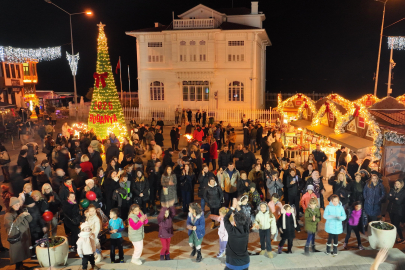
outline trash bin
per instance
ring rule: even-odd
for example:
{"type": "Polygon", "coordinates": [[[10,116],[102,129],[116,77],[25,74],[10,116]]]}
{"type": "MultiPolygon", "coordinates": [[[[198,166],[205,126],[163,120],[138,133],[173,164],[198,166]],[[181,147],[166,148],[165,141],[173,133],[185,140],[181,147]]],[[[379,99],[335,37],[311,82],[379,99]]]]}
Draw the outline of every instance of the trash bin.
{"type": "Polygon", "coordinates": [[[209,124],[212,124],[210,125],[214,124],[214,117],[209,117],[209,124]]]}

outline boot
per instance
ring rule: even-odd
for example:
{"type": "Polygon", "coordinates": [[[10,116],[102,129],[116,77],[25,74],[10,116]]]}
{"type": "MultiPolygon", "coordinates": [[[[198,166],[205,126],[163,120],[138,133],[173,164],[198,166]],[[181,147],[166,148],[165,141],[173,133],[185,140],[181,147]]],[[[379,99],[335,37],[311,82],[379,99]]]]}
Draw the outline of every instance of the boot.
{"type": "Polygon", "coordinates": [[[309,246],[305,246],[304,250],[305,254],[305,255],[309,255],[309,246]]]}
{"type": "Polygon", "coordinates": [[[197,251],[197,255],[196,262],[201,262],[202,258],[201,249],[200,249],[198,250],[197,251]]]}
{"type": "Polygon", "coordinates": [[[274,257],[272,251],[267,251],[268,257],[271,259],[274,257]]]}
{"type": "Polygon", "coordinates": [[[165,255],[165,260],[171,260],[170,255],[170,253],[165,255]]]}
{"type": "Polygon", "coordinates": [[[266,251],[264,250],[260,250],[262,251],[258,254],[261,255],[265,255],[266,251]]]}
{"type": "Polygon", "coordinates": [[[288,248],[287,254],[288,252],[288,254],[292,254],[292,246],[289,245],[288,248]]]}
{"type": "Polygon", "coordinates": [[[326,245],[326,249],[325,253],[328,255],[330,255],[331,245],[332,244],[328,244],[326,245]]]}
{"type": "Polygon", "coordinates": [[[195,256],[195,255],[197,251],[195,246],[192,247],[192,251],[190,255],[191,256],[193,256],[191,257],[195,256]]]}
{"type": "Polygon", "coordinates": [[[311,247],[311,252],[318,252],[320,251],[316,250],[315,245],[314,243],[311,247]]]}
{"type": "Polygon", "coordinates": [[[158,214],[156,205],[154,205],[153,208],[154,209],[153,216],[156,216],[158,214]]]}
{"type": "Polygon", "coordinates": [[[333,250],[332,254],[333,256],[337,256],[338,254],[338,249],[337,251],[338,244],[334,245],[336,244],[333,244],[333,250]]]}
{"type": "Polygon", "coordinates": [[[160,261],[165,260],[165,255],[160,255],[160,260],[162,260],[160,261]]]}
{"type": "Polygon", "coordinates": [[[277,253],[280,254],[282,254],[282,248],[284,248],[279,246],[278,249],[277,253]]]}

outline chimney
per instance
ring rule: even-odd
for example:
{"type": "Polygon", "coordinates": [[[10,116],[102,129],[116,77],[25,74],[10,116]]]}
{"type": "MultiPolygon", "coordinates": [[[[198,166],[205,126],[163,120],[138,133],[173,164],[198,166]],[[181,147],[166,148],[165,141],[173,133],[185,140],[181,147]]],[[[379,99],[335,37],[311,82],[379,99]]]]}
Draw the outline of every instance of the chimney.
{"type": "Polygon", "coordinates": [[[158,28],[156,27],[160,27],[163,25],[161,23],[157,22],[155,22],[155,27],[158,28]]]}
{"type": "Polygon", "coordinates": [[[251,4],[251,14],[257,15],[258,13],[258,1],[252,1],[251,4]]]}

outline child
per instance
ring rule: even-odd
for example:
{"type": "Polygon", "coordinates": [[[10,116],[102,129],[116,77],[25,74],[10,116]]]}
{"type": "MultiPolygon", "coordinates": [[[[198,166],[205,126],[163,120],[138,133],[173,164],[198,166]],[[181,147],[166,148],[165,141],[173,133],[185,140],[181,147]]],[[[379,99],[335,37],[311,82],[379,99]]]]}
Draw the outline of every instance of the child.
{"type": "Polygon", "coordinates": [[[90,224],[87,222],[85,222],[80,225],[81,230],[78,241],[77,242],[77,252],[80,258],[82,258],[82,269],[85,270],[87,269],[88,262],[90,262],[92,269],[96,270],[101,269],[95,265],[95,259],[94,254],[96,251],[96,239],[94,234],[92,231],[90,224]]]}
{"type": "Polygon", "coordinates": [[[253,207],[253,209],[257,209],[261,201],[260,195],[256,189],[256,185],[255,183],[251,183],[250,185],[249,198],[249,202],[253,207]]]}
{"type": "Polygon", "coordinates": [[[247,195],[243,195],[240,199],[238,203],[240,205],[241,211],[248,219],[249,221],[249,228],[250,228],[254,220],[254,216],[252,214],[252,209],[250,205],[248,200],[248,196],[247,195]]]}
{"type": "Polygon", "coordinates": [[[329,235],[326,248],[326,254],[328,255],[330,254],[332,241],[333,239],[333,248],[332,255],[335,256],[337,255],[338,239],[338,235],[343,232],[343,228],[342,223],[346,218],[346,214],[342,205],[339,199],[339,195],[333,194],[330,198],[330,203],[326,208],[323,216],[326,220],[325,226],[325,230],[329,235]]]}
{"type": "Polygon", "coordinates": [[[192,249],[190,256],[195,256],[196,252],[197,254],[196,262],[201,262],[202,258],[201,251],[201,244],[203,240],[205,233],[205,219],[202,213],[201,206],[196,203],[191,203],[189,207],[189,212],[187,220],[187,226],[189,238],[189,244],[192,249]]]}
{"type": "Polygon", "coordinates": [[[283,207],[282,203],[279,200],[280,196],[276,193],[273,193],[270,201],[268,204],[269,208],[273,214],[273,216],[274,214],[277,221],[281,215],[281,211],[283,207]]]}
{"type": "Polygon", "coordinates": [[[9,186],[3,185],[1,185],[2,193],[3,202],[6,208],[6,212],[10,211],[9,210],[9,206],[11,197],[13,196],[11,192],[9,190],[9,186]]]}
{"type": "Polygon", "coordinates": [[[361,243],[360,233],[358,232],[363,232],[361,233],[365,234],[365,230],[368,223],[367,220],[367,216],[362,209],[362,204],[360,201],[356,201],[348,211],[347,233],[346,236],[345,240],[343,245],[344,249],[349,249],[347,245],[349,239],[351,235],[351,233],[352,229],[355,233],[357,239],[358,245],[359,250],[364,250],[364,248],[361,243]]]}
{"type": "Polygon", "coordinates": [[[123,241],[123,239],[121,233],[124,229],[124,225],[122,219],[118,217],[119,213],[119,212],[118,208],[114,208],[110,210],[109,231],[111,235],[110,236],[111,247],[110,250],[110,255],[111,263],[115,263],[115,247],[117,247],[119,251],[119,257],[120,263],[124,263],[123,241]]]}
{"type": "Polygon", "coordinates": [[[283,244],[284,245],[286,240],[288,240],[288,249],[287,253],[291,254],[292,252],[293,239],[295,238],[295,231],[297,227],[294,210],[290,205],[287,204],[283,206],[282,210],[282,214],[280,218],[279,218],[277,222],[277,226],[281,235],[281,240],[279,243],[278,250],[278,254],[282,253],[283,244]]]}
{"type": "Polygon", "coordinates": [[[303,210],[305,214],[305,211],[309,205],[309,203],[311,198],[317,198],[317,197],[314,193],[314,186],[312,185],[308,185],[307,187],[307,191],[302,197],[300,202],[303,210]]]}
{"type": "MultiPolygon", "coordinates": [[[[225,207],[223,207],[219,209],[219,216],[215,215],[211,215],[208,217],[220,223],[220,226],[218,230],[220,249],[219,253],[217,254],[217,258],[223,257],[225,255],[225,251],[228,239],[228,234],[225,228],[224,222],[224,218],[227,213],[228,213],[229,209],[225,207]]],[[[233,224],[233,218],[231,215],[230,220],[233,224]]]]}
{"type": "MultiPolygon", "coordinates": [[[[209,207],[212,215],[219,215],[219,209],[221,206],[221,202],[223,197],[223,193],[221,188],[218,186],[214,177],[209,178],[209,182],[204,191],[204,193],[203,197],[205,201],[209,207]]],[[[216,227],[214,222],[216,221],[212,220],[211,229],[213,229],[216,227]]]]}
{"type": "Polygon", "coordinates": [[[305,231],[306,229],[308,235],[305,247],[305,254],[309,255],[309,250],[310,244],[312,247],[312,252],[316,252],[314,239],[315,241],[315,236],[317,229],[317,225],[321,219],[320,209],[319,209],[318,205],[318,201],[316,195],[309,200],[307,211],[306,212],[304,208],[305,214],[305,231]]]}
{"type": "Polygon", "coordinates": [[[254,227],[259,230],[260,241],[261,245],[261,250],[260,255],[263,255],[267,252],[269,258],[273,258],[273,255],[271,251],[271,235],[273,235],[277,232],[276,220],[274,216],[271,211],[270,211],[266,202],[261,202],[259,205],[259,210],[255,217],[254,227]]]}
{"type": "Polygon", "coordinates": [[[176,207],[172,206],[169,208],[162,207],[162,208],[157,218],[157,219],[159,226],[159,236],[162,246],[162,248],[160,254],[160,260],[171,260],[170,255],[170,244],[171,238],[173,235],[173,219],[176,213],[174,208],[176,207]]]}
{"type": "Polygon", "coordinates": [[[142,253],[143,249],[144,227],[148,222],[146,214],[144,215],[140,209],[140,206],[136,204],[132,204],[129,211],[129,216],[128,220],[129,224],[128,229],[128,236],[134,247],[134,251],[131,262],[137,265],[141,265],[142,261],[139,259],[142,253]]]}
{"type": "Polygon", "coordinates": [[[102,225],[102,219],[98,212],[97,213],[96,208],[92,203],[85,212],[86,220],[91,228],[95,236],[96,246],[97,249],[96,252],[95,258],[96,262],[101,262],[102,258],[102,256],[98,236],[101,230],[102,225]]]}

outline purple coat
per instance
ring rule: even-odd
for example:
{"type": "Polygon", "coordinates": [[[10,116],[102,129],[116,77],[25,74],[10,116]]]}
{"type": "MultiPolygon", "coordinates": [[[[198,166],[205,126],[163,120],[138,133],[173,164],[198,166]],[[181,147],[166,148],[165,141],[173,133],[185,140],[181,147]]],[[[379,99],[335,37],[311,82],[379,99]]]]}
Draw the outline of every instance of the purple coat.
{"type": "Polygon", "coordinates": [[[172,220],[176,214],[174,205],[169,208],[162,207],[157,219],[159,226],[159,238],[168,239],[166,238],[171,238],[173,235],[173,224],[172,220]],[[165,219],[165,212],[168,208],[169,212],[169,216],[165,219]]]}

